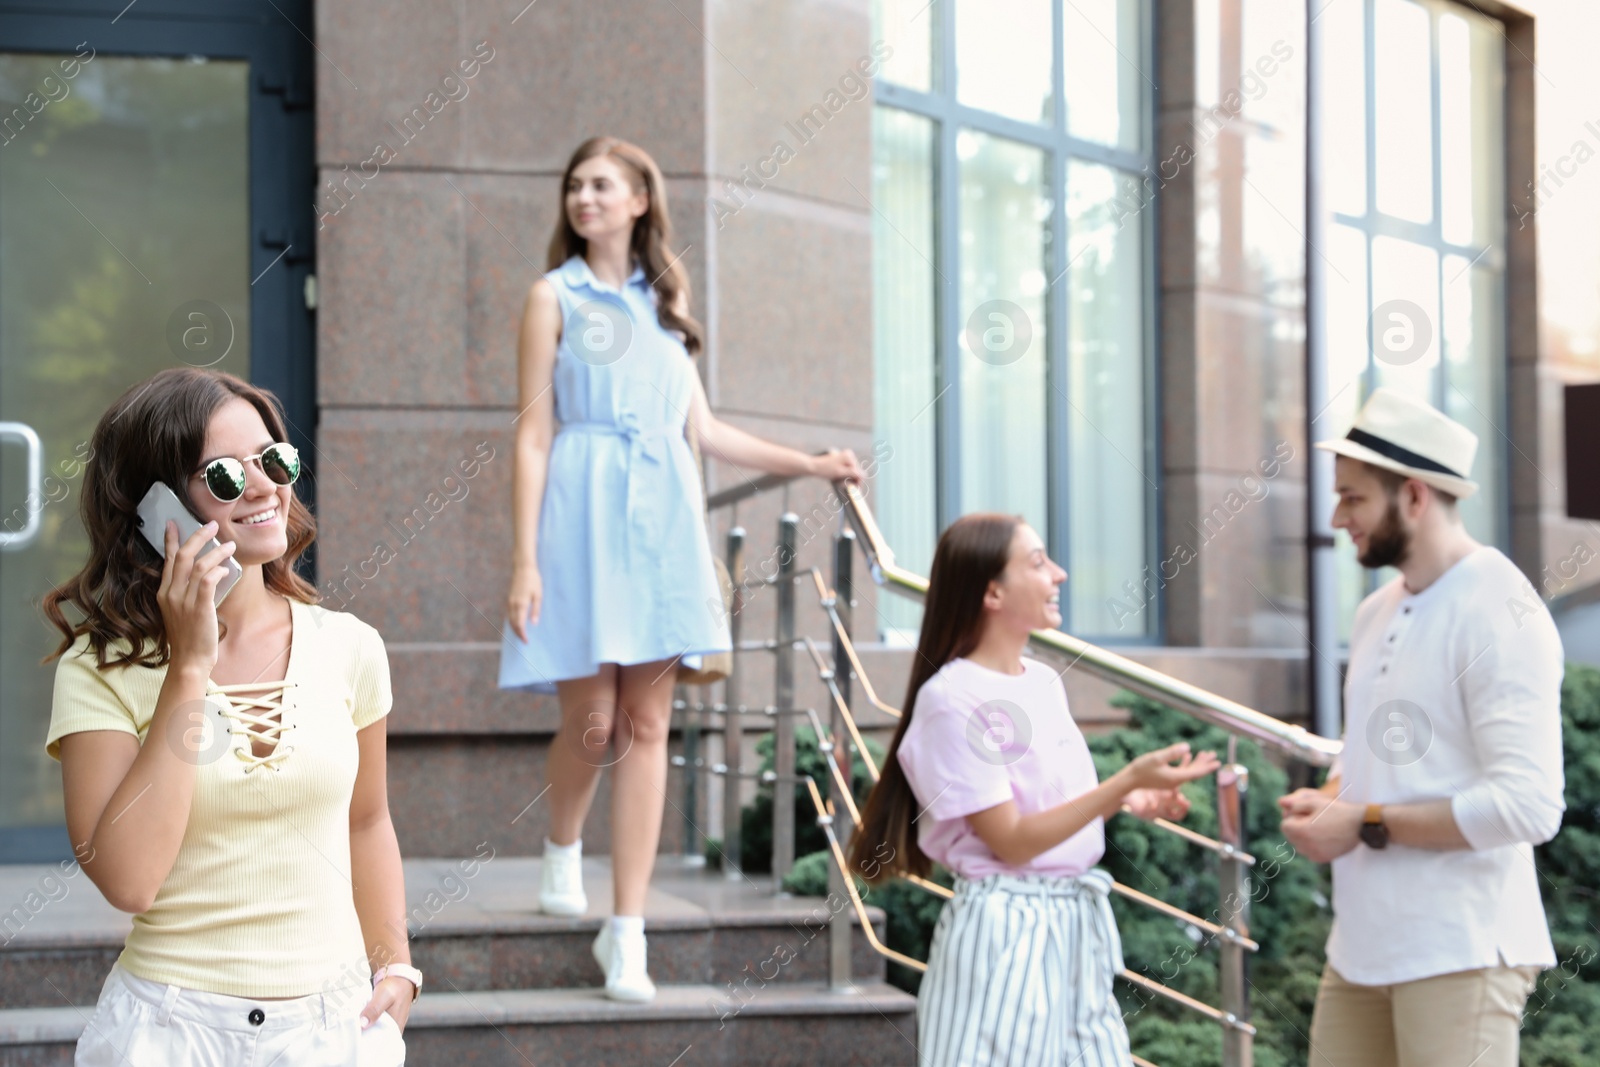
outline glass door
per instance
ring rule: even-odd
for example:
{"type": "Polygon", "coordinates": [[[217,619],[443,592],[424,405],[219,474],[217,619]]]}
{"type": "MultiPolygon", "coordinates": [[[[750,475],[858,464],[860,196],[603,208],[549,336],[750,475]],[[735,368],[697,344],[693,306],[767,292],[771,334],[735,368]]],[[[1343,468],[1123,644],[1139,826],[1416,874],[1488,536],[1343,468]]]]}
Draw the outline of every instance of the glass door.
{"type": "MultiPolygon", "coordinates": [[[[261,143],[263,129],[291,137],[300,125],[309,143],[310,108],[300,123],[280,121],[287,109],[284,77],[263,77],[275,57],[238,45],[227,24],[174,24],[159,7],[139,21],[130,10],[119,43],[101,20],[92,34],[74,17],[7,16],[7,28],[27,24],[39,47],[0,51],[0,680],[0,863],[67,857],[59,768],[43,751],[56,668],[40,662],[61,640],[39,611],[40,596],[81,567],[88,549],[76,508],[83,472],[95,460],[88,441],[98,416],[129,386],[170,365],[213,367],[278,388],[311,358],[303,279],[310,260],[309,225],[296,250],[291,219],[307,224],[310,215],[272,211],[272,196],[287,184],[282,161],[289,154],[306,162],[301,204],[311,204],[309,151],[275,151],[261,143]],[[280,122],[252,122],[265,108],[280,122]],[[299,353],[284,342],[302,336],[299,353]]],[[[306,411],[289,413],[303,431],[314,424],[306,411]]],[[[0,36],[11,49],[17,33],[0,36]]]]}

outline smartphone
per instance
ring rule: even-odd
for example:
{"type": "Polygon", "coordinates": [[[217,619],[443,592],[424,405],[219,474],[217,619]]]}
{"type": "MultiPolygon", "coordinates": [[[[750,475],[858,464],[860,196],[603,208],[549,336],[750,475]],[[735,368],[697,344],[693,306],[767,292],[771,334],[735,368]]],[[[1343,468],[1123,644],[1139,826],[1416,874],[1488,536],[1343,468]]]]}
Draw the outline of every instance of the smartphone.
{"type": "MultiPolygon", "coordinates": [[[[161,557],[165,557],[165,529],[168,519],[177,522],[178,540],[180,546],[203,525],[182,503],[175,494],[165,483],[157,481],[150,488],[140,503],[137,512],[142,534],[161,557]]],[[[214,603],[219,605],[242,575],[242,567],[230,556],[221,563],[227,572],[215,588],[214,603]]],[[[207,547],[200,554],[222,547],[214,536],[207,547]]]]}

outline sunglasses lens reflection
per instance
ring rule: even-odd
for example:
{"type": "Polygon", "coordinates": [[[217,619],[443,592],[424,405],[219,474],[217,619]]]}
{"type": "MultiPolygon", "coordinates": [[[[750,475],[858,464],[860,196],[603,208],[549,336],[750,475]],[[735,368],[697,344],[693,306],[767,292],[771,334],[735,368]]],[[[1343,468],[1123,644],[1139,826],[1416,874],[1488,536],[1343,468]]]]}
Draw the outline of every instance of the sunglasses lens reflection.
{"type": "Polygon", "coordinates": [[[204,475],[208,488],[219,501],[231,502],[241,498],[245,488],[245,471],[242,463],[233,458],[223,458],[214,461],[205,468],[204,475]]]}
{"type": "Polygon", "coordinates": [[[273,482],[279,485],[293,484],[298,478],[300,473],[300,460],[297,449],[286,443],[278,443],[267,449],[261,456],[263,470],[273,482]]]}

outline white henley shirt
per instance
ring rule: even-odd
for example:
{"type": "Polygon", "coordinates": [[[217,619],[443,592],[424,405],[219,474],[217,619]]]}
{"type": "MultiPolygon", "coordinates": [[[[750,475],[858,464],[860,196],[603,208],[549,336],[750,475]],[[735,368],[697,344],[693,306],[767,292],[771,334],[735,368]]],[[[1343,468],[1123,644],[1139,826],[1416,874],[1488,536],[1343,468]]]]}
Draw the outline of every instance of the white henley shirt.
{"type": "Polygon", "coordinates": [[[1344,802],[1404,804],[1448,798],[1468,849],[1430,850],[1393,843],[1379,851],[1362,844],[1332,863],[1334,922],[1327,946],[1327,959],[1345,980],[1364,985],[1385,985],[1470,969],[1525,965],[1553,966],[1556,962],[1540,895],[1532,847],[1555,836],[1564,810],[1560,699],[1564,654],[1552,617],[1519,569],[1497,549],[1485,545],[1463,558],[1420,593],[1410,594],[1398,576],[1361,602],[1354,619],[1345,692],[1345,747],[1337,768],[1344,802]]]}

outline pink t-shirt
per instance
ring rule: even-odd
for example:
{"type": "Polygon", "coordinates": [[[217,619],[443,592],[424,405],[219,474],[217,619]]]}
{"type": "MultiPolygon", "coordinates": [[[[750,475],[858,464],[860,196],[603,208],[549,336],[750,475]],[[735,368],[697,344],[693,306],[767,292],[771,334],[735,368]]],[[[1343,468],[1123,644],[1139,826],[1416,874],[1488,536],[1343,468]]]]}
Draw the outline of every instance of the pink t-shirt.
{"type": "Polygon", "coordinates": [[[1009,675],[958,657],[945,665],[920,688],[896,755],[918,802],[919,845],[927,855],[956,874],[971,880],[995,873],[1078,876],[1092,868],[1104,854],[1104,821],[1098,818],[1070,838],[1018,868],[1003,863],[971,828],[965,816],[1013,799],[1023,815],[1059,806],[1095,788],[1099,781],[1085,739],[1070,716],[1063,686],[1055,670],[1040,661],[1024,658],[1022,675],[1009,675]]]}

